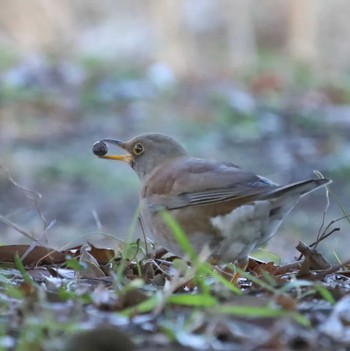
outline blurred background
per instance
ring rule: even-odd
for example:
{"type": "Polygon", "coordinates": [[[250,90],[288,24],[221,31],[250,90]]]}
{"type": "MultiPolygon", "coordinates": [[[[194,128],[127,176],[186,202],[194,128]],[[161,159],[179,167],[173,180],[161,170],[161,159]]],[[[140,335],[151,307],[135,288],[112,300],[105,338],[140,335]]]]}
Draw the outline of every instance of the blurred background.
{"type": "MultiPolygon", "coordinates": [[[[136,174],[124,164],[98,159],[90,152],[93,142],[106,137],[127,138],[150,131],[167,133],[179,139],[193,155],[230,161],[282,184],[312,177],[315,168],[333,180],[325,224],[342,216],[350,206],[350,41],[350,3],[345,0],[266,0],[257,2],[248,0],[161,0],[136,1],[106,0],[102,2],[87,0],[59,1],[33,0],[2,1],[0,23],[0,242],[9,244],[29,242],[16,228],[57,247],[87,240],[98,245],[118,246],[117,240],[96,232],[104,232],[124,240],[131,232],[134,239],[141,234],[138,225],[132,225],[137,208],[139,183],[136,174]],[[41,194],[41,200],[36,202],[37,194],[21,189],[18,185],[41,194]]],[[[317,238],[327,203],[324,191],[319,191],[302,200],[285,221],[278,233],[268,246],[286,262],[296,256],[295,246],[300,238],[309,244],[317,238]]],[[[320,245],[320,250],[333,261],[349,259],[349,223],[343,220],[336,223],[340,230],[320,245]]]]}

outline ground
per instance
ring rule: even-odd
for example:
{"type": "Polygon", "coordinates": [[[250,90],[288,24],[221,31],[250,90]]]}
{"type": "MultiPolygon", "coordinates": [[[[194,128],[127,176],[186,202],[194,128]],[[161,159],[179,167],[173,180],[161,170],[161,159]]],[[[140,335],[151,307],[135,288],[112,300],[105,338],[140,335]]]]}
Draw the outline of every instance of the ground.
{"type": "Polygon", "coordinates": [[[65,79],[65,66],[46,63],[34,74],[25,62],[2,69],[4,79],[1,86],[0,139],[2,152],[0,190],[3,199],[0,203],[0,227],[3,245],[0,249],[1,273],[0,279],[1,309],[0,347],[6,350],[61,350],[64,344],[69,351],[69,337],[81,338],[91,345],[91,336],[96,343],[101,341],[92,330],[105,341],[111,337],[114,350],[121,345],[112,337],[131,339],[136,349],[261,350],[331,350],[349,347],[348,223],[345,218],[349,204],[349,129],[347,87],[341,87],[329,93],[330,87],[311,85],[275,91],[255,77],[243,82],[204,81],[176,82],[170,87],[157,86],[149,77],[145,68],[135,72],[114,70],[106,62],[70,62],[70,73],[77,69],[83,76],[81,83],[65,79]],[[242,273],[239,288],[229,283],[230,273],[204,263],[203,257],[193,258],[192,263],[151,250],[146,256],[142,234],[137,222],[138,178],[127,166],[98,159],[91,153],[92,143],[104,137],[127,138],[151,130],[176,136],[194,155],[231,161],[280,183],[286,183],[316,176],[312,172],[315,168],[333,181],[328,197],[321,191],[311,195],[299,204],[270,243],[269,249],[253,254],[264,259],[265,265],[252,260],[247,273],[242,273]],[[300,253],[295,248],[300,239],[307,243],[298,247],[305,255],[295,264],[300,253]],[[335,102],[334,94],[344,96],[340,105],[335,102]],[[318,255],[313,250],[312,242],[317,242],[318,255]]]}

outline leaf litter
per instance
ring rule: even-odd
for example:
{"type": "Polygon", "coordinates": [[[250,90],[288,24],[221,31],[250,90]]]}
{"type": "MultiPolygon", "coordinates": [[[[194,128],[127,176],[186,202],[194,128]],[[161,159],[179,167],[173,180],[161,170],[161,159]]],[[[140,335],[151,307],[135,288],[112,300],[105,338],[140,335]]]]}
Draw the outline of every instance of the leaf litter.
{"type": "MultiPolygon", "coordinates": [[[[51,248],[43,244],[43,240],[35,240],[30,244],[0,246],[0,303],[1,316],[0,349],[11,350],[138,350],[212,350],[332,350],[350,347],[350,293],[350,262],[332,266],[315,247],[338,229],[330,229],[336,220],[319,233],[317,242],[310,245],[299,243],[297,249],[300,253],[299,259],[295,262],[282,266],[272,262],[266,262],[250,259],[247,272],[240,272],[239,288],[230,283],[234,267],[213,267],[206,263],[208,253],[204,251],[197,257],[187,246],[186,238],[173,221],[171,225],[186,252],[187,249],[192,263],[169,254],[163,249],[150,253],[145,244],[139,241],[125,245],[116,252],[108,248],[99,248],[89,242],[60,250],[51,248]]],[[[41,213],[44,228],[40,239],[50,226],[41,213]]],[[[38,200],[39,196],[34,193],[35,206],[41,211],[38,200]]],[[[6,222],[15,228],[16,223],[6,222]]]]}

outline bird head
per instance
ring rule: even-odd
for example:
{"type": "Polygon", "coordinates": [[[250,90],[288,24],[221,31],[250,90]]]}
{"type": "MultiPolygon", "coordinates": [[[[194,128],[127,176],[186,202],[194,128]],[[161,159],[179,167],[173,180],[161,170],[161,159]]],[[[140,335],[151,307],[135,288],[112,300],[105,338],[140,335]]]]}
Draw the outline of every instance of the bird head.
{"type": "Polygon", "coordinates": [[[141,180],[144,178],[159,166],[175,158],[187,155],[186,150],[174,139],[166,135],[155,133],[150,133],[135,137],[127,141],[123,141],[116,139],[103,139],[95,143],[93,147],[93,151],[98,157],[111,160],[126,161],[136,172],[141,180]],[[106,143],[116,145],[128,152],[124,155],[107,155],[108,149],[106,143]]]}

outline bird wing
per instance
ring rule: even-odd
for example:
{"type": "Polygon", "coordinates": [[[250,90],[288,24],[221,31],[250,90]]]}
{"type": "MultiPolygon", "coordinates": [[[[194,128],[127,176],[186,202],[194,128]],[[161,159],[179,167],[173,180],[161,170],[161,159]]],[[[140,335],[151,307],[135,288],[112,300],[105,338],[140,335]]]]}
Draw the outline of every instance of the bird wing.
{"type": "Polygon", "coordinates": [[[265,178],[243,170],[231,163],[204,160],[195,158],[178,158],[180,159],[170,161],[160,169],[154,171],[144,186],[144,192],[149,200],[149,204],[155,208],[160,207],[170,210],[177,209],[189,206],[198,206],[233,201],[239,204],[248,202],[262,194],[279,188],[279,186],[265,178]]]}

